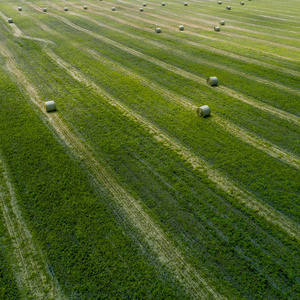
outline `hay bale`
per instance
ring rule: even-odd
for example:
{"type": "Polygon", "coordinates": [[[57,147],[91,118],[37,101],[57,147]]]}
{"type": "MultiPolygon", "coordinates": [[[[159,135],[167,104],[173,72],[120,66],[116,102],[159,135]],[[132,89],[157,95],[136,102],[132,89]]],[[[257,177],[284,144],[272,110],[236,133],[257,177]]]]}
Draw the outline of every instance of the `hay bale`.
{"type": "Polygon", "coordinates": [[[143,6],[146,7],[146,3],[143,3],[143,6]]]}
{"type": "Polygon", "coordinates": [[[68,11],[68,7],[66,7],[65,6],[64,11],[68,11]]]}
{"type": "Polygon", "coordinates": [[[244,5],[244,2],[240,2],[241,5],[244,5]]]}
{"type": "Polygon", "coordinates": [[[231,6],[227,6],[226,8],[227,10],[231,10],[231,6]]]}
{"type": "Polygon", "coordinates": [[[204,105],[198,108],[197,109],[197,115],[201,117],[205,117],[210,115],[211,112],[209,107],[208,105],[204,105]]]}
{"type": "Polygon", "coordinates": [[[47,12],[47,8],[43,8],[43,12],[47,12]]]}
{"type": "Polygon", "coordinates": [[[219,25],[225,25],[225,21],[223,20],[222,19],[219,23],[221,24],[219,25]]]}
{"type": "Polygon", "coordinates": [[[184,26],[183,25],[179,25],[179,30],[182,31],[184,30],[184,26]]]}
{"type": "Polygon", "coordinates": [[[18,7],[18,11],[22,11],[22,7],[18,7]]]}
{"type": "Polygon", "coordinates": [[[222,4],[222,1],[218,1],[218,4],[222,4]]]}
{"type": "Polygon", "coordinates": [[[161,33],[161,28],[157,28],[155,29],[156,33],[161,33]]]}
{"type": "Polygon", "coordinates": [[[112,7],[112,11],[116,11],[116,8],[114,7],[112,7]]]}
{"type": "Polygon", "coordinates": [[[87,10],[87,6],[82,7],[86,10],[87,10]]]}
{"type": "Polygon", "coordinates": [[[8,23],[13,23],[13,19],[12,18],[8,18],[8,23]]]}
{"type": "Polygon", "coordinates": [[[187,6],[189,4],[186,2],[184,2],[184,6],[187,6]]]}
{"type": "Polygon", "coordinates": [[[162,6],[165,6],[165,4],[166,3],[162,2],[162,6]]]}
{"type": "Polygon", "coordinates": [[[217,77],[211,77],[207,78],[207,83],[211,86],[217,86],[218,85],[218,81],[217,77]]]}
{"type": "Polygon", "coordinates": [[[46,111],[49,112],[54,111],[56,110],[56,106],[54,101],[49,101],[45,102],[46,111]]]}
{"type": "Polygon", "coordinates": [[[140,8],[140,12],[143,12],[143,8],[140,8]]]}
{"type": "Polygon", "coordinates": [[[220,31],[220,27],[219,26],[215,26],[214,29],[214,31],[220,31]]]}

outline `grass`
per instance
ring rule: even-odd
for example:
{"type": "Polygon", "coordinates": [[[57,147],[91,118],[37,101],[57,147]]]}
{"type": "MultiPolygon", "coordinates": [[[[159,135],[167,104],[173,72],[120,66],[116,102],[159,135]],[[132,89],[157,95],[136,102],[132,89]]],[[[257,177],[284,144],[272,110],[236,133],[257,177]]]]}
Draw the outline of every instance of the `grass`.
{"type": "MultiPolygon", "coordinates": [[[[26,36],[52,40],[53,44],[46,44],[25,38],[12,38],[8,25],[3,28],[4,43],[27,78],[38,90],[42,101],[55,99],[59,115],[65,123],[87,146],[121,186],[133,196],[183,254],[185,258],[221,294],[236,299],[294,299],[298,298],[299,258],[299,239],[287,235],[282,228],[271,223],[260,214],[241,203],[235,195],[219,187],[205,171],[195,168],[178,152],[159,139],[151,130],[152,126],[198,158],[242,190],[290,221],[299,223],[299,170],[241,140],[223,128],[215,121],[214,114],[247,131],[251,135],[274,144],[286,152],[299,157],[299,127],[297,123],[254,107],[224,93],[221,88],[212,88],[201,82],[208,76],[217,75],[220,85],[258,102],[267,104],[295,116],[299,116],[298,77],[287,73],[283,68],[297,71],[297,52],[291,52],[291,60],[277,56],[286,54],[284,30],[290,38],[294,38],[292,13],[276,33],[272,33],[273,21],[259,15],[256,10],[267,15],[267,8],[262,3],[246,2],[244,11],[232,4],[232,12],[227,12],[222,4],[222,17],[226,16],[225,32],[233,35],[219,35],[206,29],[189,28],[190,32],[179,33],[176,25],[167,19],[162,22],[162,35],[154,34],[156,18],[146,13],[159,1],[147,3],[141,24],[139,11],[131,10],[135,3],[122,3],[115,13],[110,11],[112,2],[89,3],[87,12],[68,4],[69,13],[58,10],[47,1],[48,13],[43,15],[28,5],[16,24],[26,36]],[[180,99],[185,98],[192,105],[208,104],[212,109],[212,117],[200,120],[193,111],[173,100],[163,90],[170,91],[180,99]],[[47,48],[100,88],[87,86],[73,77],[47,54],[47,48]],[[230,27],[230,22],[237,24],[244,20],[249,31],[230,27]],[[245,43],[239,47],[235,41],[242,32],[245,43]],[[77,29],[66,25],[60,16],[77,25],[77,29]],[[184,74],[198,75],[199,81],[188,79],[184,74]],[[112,105],[115,100],[131,112],[127,114],[120,106],[112,105]],[[47,25],[53,32],[45,32],[38,24],[47,25]],[[218,50],[236,54],[248,61],[242,60],[218,50]],[[261,79],[276,83],[275,87],[259,81],[261,79]],[[251,75],[253,79],[238,75],[235,71],[251,75]],[[283,45],[276,50],[268,41],[283,45]],[[174,66],[182,71],[182,76],[173,72],[174,66]],[[87,16],[90,20],[71,14],[74,12],[87,16]],[[259,43],[249,42],[251,36],[259,39],[259,43]],[[176,32],[170,28],[164,28],[163,24],[176,27],[176,32]],[[280,40],[273,40],[274,35],[283,35],[280,40]],[[139,121],[133,115],[143,118],[146,123],[139,121]],[[97,57],[86,50],[90,49],[97,53],[97,57]],[[138,28],[142,23],[146,30],[138,28]],[[91,31],[87,34],[78,29],[91,31]],[[290,89],[281,89],[280,85],[290,89]]],[[[10,84],[14,90],[11,94],[7,88],[3,90],[1,131],[4,142],[1,147],[10,168],[21,207],[31,231],[49,261],[49,269],[56,276],[66,296],[94,299],[101,292],[101,297],[160,298],[170,297],[180,299],[190,296],[157,258],[148,244],[117,207],[111,194],[88,177],[86,166],[75,158],[67,146],[51,133],[53,129],[44,119],[41,113],[28,104],[28,97],[21,86],[17,87],[10,84]],[[6,119],[9,111],[14,113],[12,118],[6,119]]],[[[165,7],[167,14],[157,7],[150,12],[173,20],[172,12],[182,16],[182,21],[198,24],[195,19],[204,16],[202,27],[209,27],[208,23],[219,19],[221,6],[202,2],[189,4],[190,19],[183,14],[181,4],[177,2],[165,7]]],[[[1,4],[0,10],[16,19],[19,14],[9,4],[1,4]]],[[[297,46],[296,38],[286,44],[297,46]]],[[[60,1],[54,1],[63,8],[65,4],[60,1]]],[[[278,17],[283,17],[284,12],[278,12],[278,17]]],[[[40,1],[30,1],[43,6],[40,1]]]]}

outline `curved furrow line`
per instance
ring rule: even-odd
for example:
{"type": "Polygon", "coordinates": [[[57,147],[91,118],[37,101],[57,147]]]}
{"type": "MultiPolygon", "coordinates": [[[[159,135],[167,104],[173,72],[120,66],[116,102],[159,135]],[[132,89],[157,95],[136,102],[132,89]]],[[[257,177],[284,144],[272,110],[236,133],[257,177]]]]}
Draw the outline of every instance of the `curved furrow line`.
{"type": "Polygon", "coordinates": [[[123,30],[115,28],[102,22],[97,21],[87,16],[83,16],[77,13],[69,13],[73,15],[79,16],[105,28],[115,31],[133,38],[136,40],[140,40],[146,43],[165,50],[171,52],[175,53],[181,56],[192,60],[199,63],[200,65],[203,64],[211,66],[228,71],[229,73],[236,74],[242,77],[270,86],[272,86],[290,93],[300,96],[300,91],[286,86],[281,84],[275,83],[271,81],[255,76],[249,74],[241,71],[236,70],[214,62],[199,58],[198,56],[189,55],[184,52],[165,45],[161,43],[144,38],[135,34],[133,34],[123,30]]]}
{"type": "MultiPolygon", "coordinates": [[[[183,44],[192,45],[198,48],[202,48],[211,52],[219,54],[239,60],[245,62],[250,63],[270,69],[279,71],[287,74],[296,76],[300,78],[300,72],[286,68],[259,61],[255,59],[232,53],[228,51],[216,48],[199,43],[182,39],[177,36],[175,40],[183,44]]],[[[94,14],[100,15],[117,21],[122,24],[125,24],[130,26],[144,31],[153,33],[153,30],[138,26],[115,16],[110,15],[97,11],[93,11],[94,14]]],[[[194,32],[186,30],[182,33],[214,41],[220,41],[218,38],[210,37],[194,32]]],[[[282,59],[289,60],[293,60],[293,59],[272,53],[266,51],[258,50],[259,52],[276,57],[282,59]]],[[[227,43],[236,47],[242,48],[249,49],[253,51],[253,48],[239,44],[227,41],[227,43]]],[[[177,27],[166,25],[165,27],[173,31],[178,30],[177,27]]],[[[130,17],[144,22],[146,21],[141,17],[135,16],[130,17]]],[[[166,33],[165,34],[169,39],[174,39],[173,35],[166,33]]],[[[100,7],[94,5],[89,5],[98,8],[100,7]]],[[[107,10],[109,9],[101,9],[103,10],[107,10]]],[[[71,4],[72,2],[67,1],[71,4]]],[[[83,15],[80,16],[83,17],[83,15]]]]}
{"type": "MultiPolygon", "coordinates": [[[[105,187],[113,196],[116,200],[118,205],[124,210],[132,224],[139,229],[151,247],[163,263],[167,263],[167,266],[173,271],[180,282],[193,294],[196,299],[207,299],[212,297],[215,299],[226,299],[217,293],[206,281],[200,271],[192,267],[186,260],[184,256],[173,244],[167,237],[161,229],[144,210],[137,200],[131,196],[128,192],[119,185],[113,177],[96,159],[90,150],[72,133],[57,114],[48,115],[44,110],[44,103],[40,98],[38,92],[32,84],[28,81],[24,75],[15,64],[13,58],[10,53],[4,50],[6,52],[5,58],[9,60],[10,65],[9,69],[19,82],[25,89],[30,99],[45,115],[61,139],[63,139],[75,152],[88,167],[99,183],[105,187]]],[[[78,75],[76,79],[82,81],[81,75],[78,75]]],[[[58,294],[57,298],[52,299],[60,299],[58,294]]],[[[51,299],[46,296],[45,299],[51,299]]],[[[35,299],[43,299],[37,297],[35,299]]]]}
{"type": "Polygon", "coordinates": [[[188,162],[197,170],[207,173],[209,179],[215,183],[221,189],[230,194],[248,208],[255,211],[259,215],[264,217],[268,221],[278,226],[287,233],[295,238],[300,239],[300,229],[297,224],[296,224],[283,215],[278,212],[274,209],[266,204],[264,204],[249,194],[240,189],[222,175],[216,171],[211,169],[207,163],[192,153],[188,149],[165,134],[144,118],[133,112],[100,88],[100,87],[87,78],[74,68],[48,49],[45,49],[47,54],[52,58],[54,62],[58,64],[68,72],[73,78],[90,87],[91,87],[109,103],[114,106],[116,106],[127,116],[138,122],[153,133],[158,141],[163,141],[165,145],[176,152],[188,162]]]}
{"type": "MultiPolygon", "coordinates": [[[[145,60],[165,69],[176,74],[193,81],[199,83],[203,85],[207,85],[206,79],[200,77],[191,73],[184,71],[179,68],[163,62],[157,59],[144,54],[129,47],[123,45],[117,42],[93,32],[87,29],[81,27],[73,23],[67,19],[57,15],[51,12],[51,15],[60,20],[67,25],[72,27],[77,30],[83,32],[119,49],[130,54],[145,60]]],[[[261,110],[262,110],[286,120],[291,121],[300,126],[300,118],[297,116],[273,107],[269,105],[255,100],[245,96],[240,93],[225,87],[219,86],[215,89],[221,92],[238,100],[261,110]]]]}

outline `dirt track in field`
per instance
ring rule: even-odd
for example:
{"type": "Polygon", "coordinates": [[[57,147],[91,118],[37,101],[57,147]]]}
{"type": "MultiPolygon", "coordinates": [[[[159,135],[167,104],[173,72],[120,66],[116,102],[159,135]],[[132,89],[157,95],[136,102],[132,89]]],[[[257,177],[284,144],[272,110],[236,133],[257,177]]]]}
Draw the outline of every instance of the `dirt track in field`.
{"type": "MultiPolygon", "coordinates": [[[[266,218],[270,222],[279,226],[280,227],[293,237],[300,238],[299,234],[300,230],[297,225],[292,222],[287,218],[266,205],[261,203],[251,195],[247,194],[237,187],[223,176],[216,171],[210,169],[206,163],[193,154],[187,149],[184,146],[177,143],[148,121],[133,112],[118,101],[109,95],[98,86],[52,52],[46,49],[48,55],[74,78],[90,87],[92,87],[97,91],[99,95],[106,99],[111,105],[116,106],[126,115],[137,121],[151,132],[154,133],[158,141],[163,141],[165,145],[172,149],[180,155],[187,161],[197,170],[204,172],[208,175],[209,179],[216,183],[218,187],[227,192],[230,191],[231,195],[237,199],[246,206],[252,210],[257,211],[258,214],[266,218]]],[[[230,130],[234,128],[238,135],[242,135],[241,130],[230,124],[230,130]]],[[[224,127],[229,126],[225,120],[220,125],[224,127]]],[[[261,147],[262,141],[256,141],[255,138],[251,138],[261,147]]],[[[275,151],[272,156],[279,155],[275,151]]],[[[217,122],[222,119],[217,118],[217,122]]],[[[243,139],[247,139],[246,135],[243,139]]]]}
{"type": "MultiPolygon", "coordinates": [[[[143,209],[139,202],[126,192],[94,157],[92,153],[67,127],[57,114],[46,114],[44,110],[44,106],[39,96],[37,91],[15,64],[12,56],[7,50],[1,47],[1,52],[6,60],[8,69],[18,80],[21,85],[25,88],[30,99],[46,116],[60,137],[74,150],[76,155],[80,157],[90,169],[91,175],[95,176],[99,183],[107,188],[117,201],[117,205],[126,212],[133,225],[137,227],[145,238],[151,247],[158,256],[160,260],[168,266],[178,279],[191,293],[196,298],[204,299],[212,297],[215,299],[226,299],[217,293],[204,279],[200,272],[192,267],[185,259],[182,253],[176,248],[159,227],[149,216],[143,209]]],[[[40,284],[41,295],[45,295],[47,289],[45,285],[40,284]]],[[[77,74],[73,73],[77,80],[84,80],[80,75],[78,78],[77,74]]],[[[32,275],[31,269],[28,269],[28,274],[32,275]]],[[[55,299],[60,299],[58,295],[55,299]]],[[[41,299],[40,296],[35,299],[41,299]]]]}

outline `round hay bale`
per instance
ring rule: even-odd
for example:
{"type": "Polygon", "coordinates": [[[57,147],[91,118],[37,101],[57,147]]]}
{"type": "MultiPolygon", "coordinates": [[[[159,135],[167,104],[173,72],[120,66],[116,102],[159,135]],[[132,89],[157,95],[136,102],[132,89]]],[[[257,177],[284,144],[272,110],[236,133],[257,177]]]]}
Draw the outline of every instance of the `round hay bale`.
{"type": "Polygon", "coordinates": [[[12,18],[8,18],[8,23],[13,23],[13,19],[12,18]]]}
{"type": "Polygon", "coordinates": [[[140,8],[140,12],[143,12],[143,8],[140,8]]]}
{"type": "Polygon", "coordinates": [[[64,11],[68,11],[68,7],[66,7],[65,6],[64,11]]]}
{"type": "Polygon", "coordinates": [[[22,11],[22,7],[18,7],[18,11],[22,11]]]}
{"type": "Polygon", "coordinates": [[[143,3],[143,6],[146,7],[146,3],[143,3]]]}
{"type": "Polygon", "coordinates": [[[222,1],[218,1],[218,4],[222,4],[222,1]]]}
{"type": "Polygon", "coordinates": [[[215,26],[214,29],[214,31],[220,31],[220,26],[215,26]]]}
{"type": "Polygon", "coordinates": [[[210,115],[211,112],[209,107],[208,105],[204,105],[198,108],[197,109],[197,115],[201,117],[205,117],[210,115]]]}
{"type": "Polygon", "coordinates": [[[218,81],[217,77],[211,77],[207,78],[207,83],[211,86],[217,86],[218,85],[218,81]]]}
{"type": "Polygon", "coordinates": [[[186,2],[184,2],[184,6],[188,6],[188,3],[186,2]]]}
{"type": "Polygon", "coordinates": [[[49,112],[54,111],[56,110],[56,106],[54,101],[49,101],[45,102],[46,111],[49,112]]]}
{"type": "Polygon", "coordinates": [[[183,25],[179,25],[179,30],[182,31],[184,30],[184,26],[183,25]]]}
{"type": "Polygon", "coordinates": [[[116,8],[114,7],[112,7],[112,11],[116,11],[116,8]]]}
{"type": "Polygon", "coordinates": [[[221,20],[220,23],[220,25],[225,25],[225,21],[223,20],[221,20]]]}
{"type": "Polygon", "coordinates": [[[82,7],[86,10],[87,10],[87,6],[82,7]]]}
{"type": "Polygon", "coordinates": [[[47,8],[43,8],[43,12],[47,12],[47,8]]]}
{"type": "Polygon", "coordinates": [[[162,6],[165,6],[165,4],[166,3],[162,2],[162,6]]]}
{"type": "Polygon", "coordinates": [[[227,6],[226,8],[227,10],[231,10],[231,6],[227,6]]]}
{"type": "Polygon", "coordinates": [[[244,2],[240,2],[241,5],[244,5],[244,2]]]}

